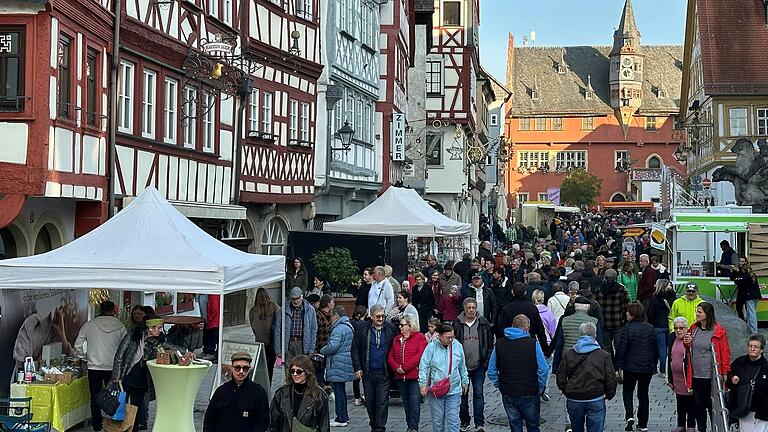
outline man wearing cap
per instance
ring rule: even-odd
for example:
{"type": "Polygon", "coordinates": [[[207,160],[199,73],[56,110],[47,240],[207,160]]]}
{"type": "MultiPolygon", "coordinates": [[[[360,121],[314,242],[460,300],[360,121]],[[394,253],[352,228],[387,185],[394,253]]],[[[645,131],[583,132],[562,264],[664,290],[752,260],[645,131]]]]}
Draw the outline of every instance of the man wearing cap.
{"type": "Polygon", "coordinates": [[[249,379],[248,375],[251,367],[252,357],[246,352],[234,352],[231,357],[231,365],[232,379],[218,387],[210,401],[205,413],[204,420],[203,432],[231,432],[235,431],[252,432],[262,432],[267,431],[270,421],[268,396],[264,388],[249,379]]]}
{"type": "Polygon", "coordinates": [[[574,301],[572,314],[567,310],[565,315],[560,319],[555,335],[552,341],[554,352],[552,370],[557,371],[559,367],[562,356],[566,351],[573,347],[580,335],[579,330],[579,326],[584,323],[589,322],[596,326],[596,341],[601,342],[603,337],[597,318],[590,316],[589,311],[592,303],[586,298],[582,296],[578,296],[574,301]]]}
{"type": "Polygon", "coordinates": [[[309,355],[315,348],[318,328],[315,311],[312,307],[303,297],[303,292],[301,288],[295,287],[290,290],[290,302],[286,309],[281,308],[275,316],[274,332],[275,348],[276,356],[281,357],[285,348],[285,357],[283,361],[287,371],[287,366],[296,355],[309,355]],[[284,319],[286,335],[282,334],[283,323],[279,320],[284,319]]]}
{"type": "Polygon", "coordinates": [[[466,289],[462,290],[462,299],[474,298],[477,305],[477,315],[483,317],[491,323],[494,323],[496,318],[496,304],[494,292],[492,291],[490,287],[485,285],[480,274],[476,274],[472,276],[471,283],[466,289]]]}
{"type": "Polygon", "coordinates": [[[699,290],[697,284],[693,282],[691,282],[686,285],[686,291],[685,295],[675,300],[672,304],[668,318],[670,331],[674,330],[673,322],[676,317],[683,317],[687,319],[689,323],[696,322],[696,311],[697,307],[703,300],[699,295],[699,290]]]}

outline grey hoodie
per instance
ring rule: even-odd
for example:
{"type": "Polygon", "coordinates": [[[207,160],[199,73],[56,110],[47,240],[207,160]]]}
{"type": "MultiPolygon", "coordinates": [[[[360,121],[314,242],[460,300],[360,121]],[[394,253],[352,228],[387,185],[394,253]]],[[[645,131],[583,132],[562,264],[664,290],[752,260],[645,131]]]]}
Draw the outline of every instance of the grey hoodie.
{"type": "Polygon", "coordinates": [[[112,370],[115,354],[121,341],[127,332],[122,322],[117,317],[106,315],[100,315],[85,323],[81,328],[75,343],[75,349],[78,355],[87,359],[89,370],[112,370]]]}

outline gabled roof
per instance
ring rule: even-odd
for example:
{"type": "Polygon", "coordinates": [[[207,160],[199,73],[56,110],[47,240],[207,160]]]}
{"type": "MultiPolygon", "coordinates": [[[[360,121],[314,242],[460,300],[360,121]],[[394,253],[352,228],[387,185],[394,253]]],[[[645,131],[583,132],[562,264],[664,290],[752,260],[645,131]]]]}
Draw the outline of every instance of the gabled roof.
{"type": "Polygon", "coordinates": [[[768,29],[766,25],[766,7],[763,1],[755,0],[690,0],[697,2],[699,32],[701,45],[701,58],[705,93],[710,94],[750,95],[757,94],[768,94],[768,29]]]}
{"type": "MultiPolygon", "coordinates": [[[[575,46],[571,47],[515,47],[512,115],[572,114],[576,115],[613,114],[610,104],[609,72],[610,66],[609,54],[612,47],[600,46],[575,46]],[[584,97],[590,78],[596,96],[590,100],[584,97]],[[556,68],[563,58],[568,68],[564,74],[559,74],[556,68]],[[538,84],[539,100],[531,99],[531,90],[538,84]]],[[[676,113],[678,109],[682,71],[683,46],[643,46],[644,66],[643,101],[639,113],[676,113]],[[658,98],[658,87],[663,86],[666,94],[664,98],[658,98]]]]}

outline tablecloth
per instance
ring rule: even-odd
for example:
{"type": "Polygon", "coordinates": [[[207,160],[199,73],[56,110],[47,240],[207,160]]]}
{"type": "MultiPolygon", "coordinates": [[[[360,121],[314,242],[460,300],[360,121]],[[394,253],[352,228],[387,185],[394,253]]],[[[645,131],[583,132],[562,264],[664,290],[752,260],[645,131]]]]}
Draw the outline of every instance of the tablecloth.
{"type": "Polygon", "coordinates": [[[83,376],[69,384],[21,384],[15,383],[11,385],[11,397],[31,397],[31,411],[33,415],[33,421],[46,421],[51,423],[52,428],[59,432],[63,432],[88,419],[90,415],[90,395],[87,377],[83,376]]]}

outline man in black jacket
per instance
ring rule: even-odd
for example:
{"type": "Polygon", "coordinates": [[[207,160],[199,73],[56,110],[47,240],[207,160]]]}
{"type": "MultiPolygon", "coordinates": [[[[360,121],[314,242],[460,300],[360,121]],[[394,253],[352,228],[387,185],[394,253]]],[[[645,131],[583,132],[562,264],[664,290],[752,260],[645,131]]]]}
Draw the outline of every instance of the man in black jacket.
{"type": "Polygon", "coordinates": [[[478,314],[483,317],[491,323],[495,322],[497,308],[496,304],[495,293],[489,288],[491,287],[485,285],[482,278],[479,274],[475,274],[472,278],[470,285],[461,291],[461,295],[463,299],[473,298],[476,301],[478,314]]]}
{"type": "Polygon", "coordinates": [[[248,376],[251,365],[252,357],[246,352],[237,352],[231,355],[232,371],[232,379],[218,387],[210,401],[204,417],[203,432],[229,432],[233,431],[254,432],[266,432],[270,423],[269,405],[267,393],[260,385],[250,380],[248,376]]]}
{"type": "MultiPolygon", "coordinates": [[[[476,299],[468,296],[463,303],[463,311],[452,324],[454,331],[455,340],[462,344],[464,350],[466,367],[472,387],[473,413],[476,430],[484,430],[484,401],[483,388],[490,355],[494,346],[494,341],[491,326],[488,320],[478,313],[476,299]]],[[[470,423],[469,406],[469,392],[462,394],[460,408],[460,418],[462,429],[468,428],[470,423]]],[[[485,292],[491,291],[486,287],[485,292]]]]}
{"type": "Polygon", "coordinates": [[[389,392],[390,385],[387,364],[387,356],[396,335],[397,331],[391,322],[385,321],[386,315],[384,306],[375,303],[370,309],[371,321],[366,321],[357,327],[354,332],[351,349],[353,368],[358,379],[362,379],[366,401],[366,408],[369,418],[372,432],[385,432],[388,416],[389,392]]]}
{"type": "Polygon", "coordinates": [[[511,327],[515,317],[520,314],[527,316],[530,321],[530,333],[540,344],[545,355],[548,356],[552,353],[547,340],[546,333],[540,315],[536,306],[529,300],[525,298],[526,286],[520,282],[514,284],[512,289],[513,297],[509,302],[502,310],[496,329],[496,336],[499,338],[504,336],[504,331],[507,327],[511,327]]]}
{"type": "Polygon", "coordinates": [[[455,264],[453,270],[461,279],[465,283],[470,279],[468,279],[471,269],[472,257],[470,253],[465,253],[463,256],[461,261],[455,264]]]}

